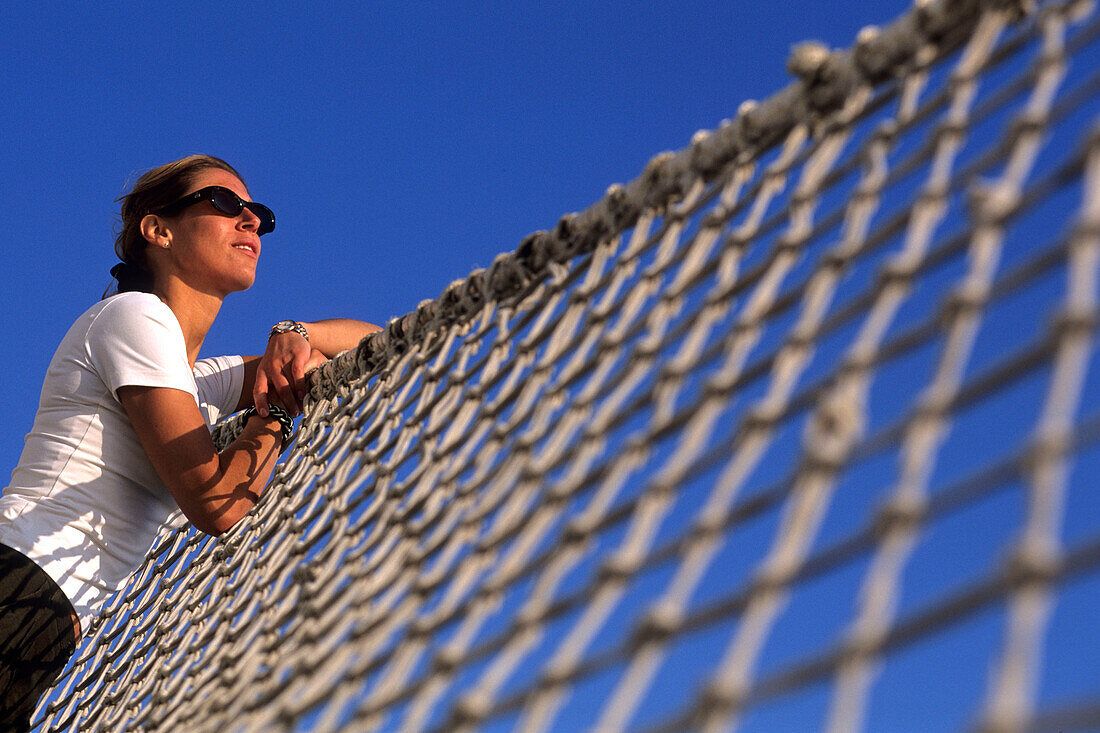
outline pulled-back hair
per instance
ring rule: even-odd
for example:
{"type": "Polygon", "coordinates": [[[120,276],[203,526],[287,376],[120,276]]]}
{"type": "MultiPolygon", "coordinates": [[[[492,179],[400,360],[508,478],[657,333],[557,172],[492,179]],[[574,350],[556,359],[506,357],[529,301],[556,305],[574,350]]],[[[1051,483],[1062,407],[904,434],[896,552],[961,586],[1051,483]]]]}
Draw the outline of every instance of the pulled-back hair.
{"type": "Polygon", "coordinates": [[[225,161],[209,155],[192,155],[149,170],[140,176],[129,193],[115,200],[121,202],[120,225],[115,241],[115,251],[121,262],[111,269],[111,275],[118,281],[117,292],[137,291],[151,292],[153,288],[153,274],[148,264],[145,247],[148,243],[140,229],[142,219],[147,215],[183,197],[202,170],[219,169],[229,172],[244,182],[239,173],[225,161]]]}

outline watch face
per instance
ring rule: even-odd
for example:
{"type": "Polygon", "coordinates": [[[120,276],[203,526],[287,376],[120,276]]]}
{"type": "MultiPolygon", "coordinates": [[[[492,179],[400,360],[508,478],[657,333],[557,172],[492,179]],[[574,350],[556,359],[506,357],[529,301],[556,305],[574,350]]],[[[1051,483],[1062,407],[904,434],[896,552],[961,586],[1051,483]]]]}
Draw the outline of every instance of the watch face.
{"type": "Polygon", "coordinates": [[[271,330],[269,336],[291,332],[296,332],[308,341],[309,337],[305,327],[293,320],[284,320],[275,324],[271,330]]]}

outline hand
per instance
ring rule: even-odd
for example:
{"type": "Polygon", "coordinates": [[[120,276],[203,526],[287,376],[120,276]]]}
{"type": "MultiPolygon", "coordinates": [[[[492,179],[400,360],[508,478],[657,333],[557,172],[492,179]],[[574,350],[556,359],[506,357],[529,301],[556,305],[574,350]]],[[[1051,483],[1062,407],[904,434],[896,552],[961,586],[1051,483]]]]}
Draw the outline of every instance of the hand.
{"type": "Polygon", "coordinates": [[[268,405],[273,402],[283,407],[292,417],[301,414],[306,391],[305,374],[328,359],[320,352],[311,348],[308,340],[294,332],[273,335],[268,342],[267,349],[258,366],[253,389],[253,401],[258,413],[265,418],[268,414],[268,405]]]}

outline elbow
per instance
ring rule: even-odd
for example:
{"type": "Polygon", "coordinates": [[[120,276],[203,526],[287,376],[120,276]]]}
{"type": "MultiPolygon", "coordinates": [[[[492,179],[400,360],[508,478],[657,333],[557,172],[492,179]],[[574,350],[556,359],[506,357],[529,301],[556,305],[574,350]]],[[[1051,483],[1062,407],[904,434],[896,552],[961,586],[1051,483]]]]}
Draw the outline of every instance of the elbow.
{"type": "Polygon", "coordinates": [[[205,517],[203,518],[189,518],[190,522],[196,529],[205,534],[216,538],[221,536],[231,525],[227,526],[223,523],[205,517]]]}
{"type": "Polygon", "coordinates": [[[197,530],[213,537],[219,537],[236,525],[249,512],[246,510],[213,516],[205,513],[197,516],[188,516],[189,521],[197,530]]]}
{"type": "Polygon", "coordinates": [[[248,513],[256,501],[239,501],[234,503],[211,506],[195,506],[183,507],[185,516],[194,528],[205,534],[215,537],[219,537],[233,527],[248,513]]]}
{"type": "Polygon", "coordinates": [[[218,471],[212,476],[199,481],[195,485],[179,486],[174,493],[177,503],[192,526],[210,536],[219,537],[240,522],[259,501],[260,493],[253,488],[251,479],[230,481],[224,471],[218,471]]]}

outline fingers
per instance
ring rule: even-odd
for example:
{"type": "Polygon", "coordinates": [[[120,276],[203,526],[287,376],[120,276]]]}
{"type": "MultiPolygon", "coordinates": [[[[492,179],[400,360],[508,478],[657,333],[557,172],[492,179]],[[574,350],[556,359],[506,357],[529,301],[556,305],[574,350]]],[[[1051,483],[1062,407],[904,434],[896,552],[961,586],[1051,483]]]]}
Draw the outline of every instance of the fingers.
{"type": "Polygon", "coordinates": [[[253,401],[258,413],[267,417],[269,404],[280,404],[292,417],[304,413],[305,397],[308,389],[306,377],[309,371],[328,360],[321,352],[309,348],[291,354],[285,350],[277,355],[270,351],[263,357],[256,373],[253,392],[253,401]]]}
{"type": "Polygon", "coordinates": [[[306,385],[305,381],[306,367],[309,360],[310,352],[297,354],[291,365],[291,380],[295,394],[300,404],[304,406],[304,399],[306,391],[306,385]]]}
{"type": "Polygon", "coordinates": [[[326,362],[328,359],[323,353],[315,349],[312,349],[309,359],[303,368],[306,375],[326,362]]]}
{"type": "Polygon", "coordinates": [[[293,386],[291,372],[288,364],[282,372],[277,373],[272,381],[272,383],[278,395],[279,401],[291,416],[295,416],[301,413],[299,401],[293,386]]]}
{"type": "Polygon", "coordinates": [[[253,397],[253,402],[257,412],[262,417],[268,417],[268,383],[266,375],[262,369],[258,369],[254,380],[253,397]]]}
{"type": "Polygon", "coordinates": [[[260,368],[256,374],[253,392],[253,402],[259,415],[267,417],[269,413],[269,406],[273,400],[287,411],[291,416],[295,416],[301,412],[300,403],[286,375],[281,372],[273,371],[269,374],[267,370],[260,368]]]}

